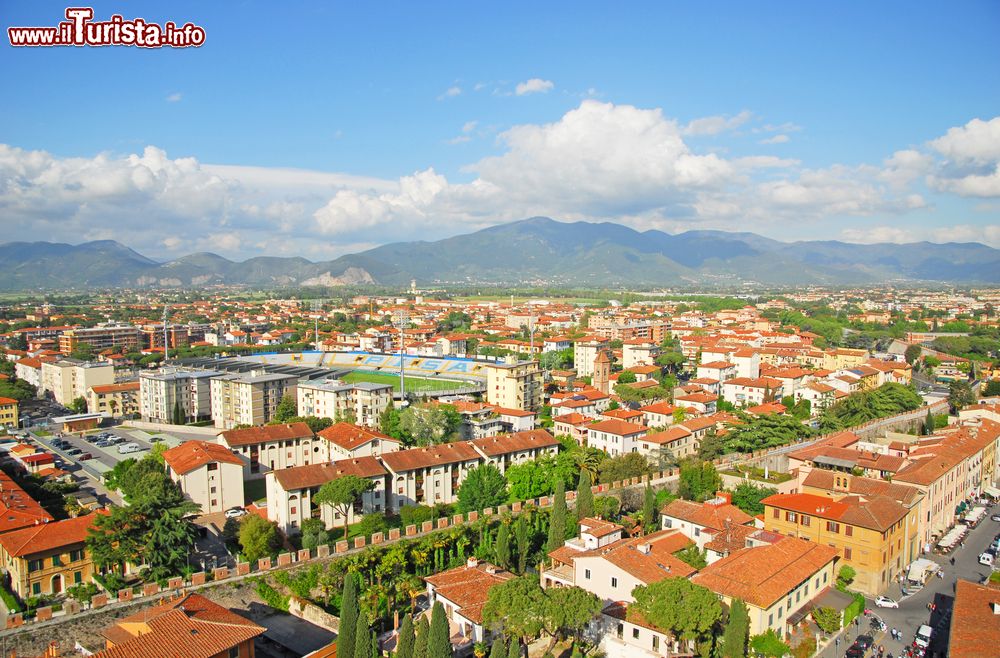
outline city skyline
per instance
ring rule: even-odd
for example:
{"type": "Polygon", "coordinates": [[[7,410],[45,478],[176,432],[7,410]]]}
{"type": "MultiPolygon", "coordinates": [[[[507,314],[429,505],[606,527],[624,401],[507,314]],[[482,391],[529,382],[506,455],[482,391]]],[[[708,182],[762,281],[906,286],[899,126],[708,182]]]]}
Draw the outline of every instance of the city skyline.
{"type": "MultiPolygon", "coordinates": [[[[394,241],[441,238],[535,215],[558,219],[619,222],[641,230],[743,229],[781,240],[834,239],[856,242],[975,241],[1000,247],[1000,74],[994,65],[1000,9],[988,2],[964,4],[964,14],[927,3],[843,4],[831,9],[772,4],[766,11],[729,2],[709,7],[634,4],[628,12],[585,3],[536,6],[509,2],[503,9],[394,3],[373,7],[303,5],[277,13],[273,6],[249,1],[236,10],[178,1],[168,8],[152,3],[94,3],[95,20],[115,13],[155,21],[194,22],[207,30],[204,46],[181,50],[127,48],[0,48],[13,100],[0,109],[0,199],[9,240],[82,241],[114,238],[150,256],[166,260],[192,251],[213,251],[231,258],[274,255],[325,259],[394,241]]],[[[63,19],[64,4],[8,2],[6,25],[53,26],[63,19]]]]}

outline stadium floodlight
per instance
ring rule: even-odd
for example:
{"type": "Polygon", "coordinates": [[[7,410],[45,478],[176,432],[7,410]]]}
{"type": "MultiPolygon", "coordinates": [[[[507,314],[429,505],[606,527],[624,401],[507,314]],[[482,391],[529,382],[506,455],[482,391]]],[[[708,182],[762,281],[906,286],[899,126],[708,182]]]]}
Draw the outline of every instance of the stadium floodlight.
{"type": "Polygon", "coordinates": [[[404,358],[405,346],[404,329],[408,327],[410,323],[409,312],[405,309],[396,309],[392,315],[392,323],[399,331],[399,356],[400,378],[400,393],[404,402],[406,398],[405,389],[404,358]]]}

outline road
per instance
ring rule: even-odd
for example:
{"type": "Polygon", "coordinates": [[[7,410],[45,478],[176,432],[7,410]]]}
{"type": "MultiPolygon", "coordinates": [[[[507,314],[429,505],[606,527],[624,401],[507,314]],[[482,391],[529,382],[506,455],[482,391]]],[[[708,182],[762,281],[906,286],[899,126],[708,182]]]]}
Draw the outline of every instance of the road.
{"type": "MultiPolygon", "coordinates": [[[[876,608],[872,599],[867,600],[868,605],[885,623],[889,629],[895,628],[902,632],[902,641],[892,640],[888,633],[871,633],[867,625],[869,621],[862,616],[858,627],[852,626],[842,632],[839,647],[832,643],[819,655],[825,658],[841,658],[857,635],[863,632],[874,635],[876,645],[884,645],[886,653],[898,657],[905,646],[912,643],[915,631],[922,624],[929,625],[936,630],[927,656],[947,656],[948,626],[954,593],[954,585],[959,578],[979,583],[992,572],[990,567],[979,564],[978,557],[988,546],[1000,529],[1000,523],[991,521],[988,515],[966,538],[964,547],[957,548],[947,556],[933,554],[924,556],[941,564],[943,578],[932,577],[922,590],[902,600],[899,584],[893,584],[885,595],[901,602],[898,609],[876,608]],[[933,602],[936,608],[933,614],[928,610],[928,604],[933,602]],[[950,564],[950,557],[955,557],[955,565],[950,564]]],[[[993,506],[989,515],[998,513],[1000,506],[993,506]]]]}

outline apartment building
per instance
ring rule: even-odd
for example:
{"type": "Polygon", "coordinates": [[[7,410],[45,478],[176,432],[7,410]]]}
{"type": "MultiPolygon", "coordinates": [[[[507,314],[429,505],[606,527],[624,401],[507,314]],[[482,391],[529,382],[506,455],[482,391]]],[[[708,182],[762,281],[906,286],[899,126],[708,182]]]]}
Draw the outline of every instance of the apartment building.
{"type": "Polygon", "coordinates": [[[851,566],[857,573],[852,587],[870,596],[881,594],[917,555],[915,537],[918,529],[908,523],[909,510],[896,501],[886,496],[865,497],[852,495],[833,500],[829,497],[805,493],[772,495],[762,501],[765,507],[764,519],[765,529],[785,535],[807,539],[817,544],[834,548],[843,564],[851,566]]]}
{"type": "Polygon", "coordinates": [[[217,435],[217,442],[226,447],[240,457],[243,463],[243,478],[248,479],[261,477],[268,471],[329,461],[327,442],[314,436],[312,431],[305,422],[287,424],[269,425],[227,430],[217,435]]]}
{"type": "Polygon", "coordinates": [[[173,423],[175,410],[179,406],[185,422],[196,422],[212,419],[211,396],[211,378],[224,374],[220,371],[204,370],[188,370],[173,368],[164,368],[155,372],[141,372],[139,378],[139,412],[142,420],[148,422],[173,423]]]}
{"type": "Polygon", "coordinates": [[[639,451],[639,439],[646,436],[648,429],[643,425],[637,424],[615,419],[609,419],[592,424],[587,429],[587,445],[604,451],[613,457],[639,451]]]}
{"type": "Polygon", "coordinates": [[[77,584],[92,582],[92,576],[95,570],[90,553],[86,548],[84,541],[97,515],[107,512],[98,512],[93,514],[39,524],[0,534],[0,562],[9,578],[9,587],[22,599],[33,596],[52,596],[64,594],[67,588],[77,584]]]}
{"type": "Polygon", "coordinates": [[[115,384],[114,366],[108,363],[87,362],[68,358],[53,362],[42,362],[41,367],[41,390],[47,393],[51,393],[53,399],[59,404],[67,406],[75,399],[79,397],[87,398],[89,389],[95,386],[115,384]]]}
{"type": "Polygon", "coordinates": [[[68,329],[59,335],[59,351],[64,355],[68,356],[81,345],[89,345],[94,354],[109,349],[124,353],[140,351],[143,347],[141,330],[136,327],[130,326],[107,326],[101,327],[68,329]]]}
{"type": "Polygon", "coordinates": [[[678,529],[701,549],[709,542],[737,526],[753,525],[754,521],[752,517],[731,503],[731,494],[727,492],[718,492],[716,498],[700,503],[679,499],[672,501],[661,510],[661,524],[663,529],[678,529]]]}
{"type": "Polygon", "coordinates": [[[536,411],[542,407],[543,381],[543,373],[537,361],[521,361],[512,363],[492,363],[486,366],[487,376],[486,400],[489,404],[512,409],[536,411]]]}
{"type": "Polygon", "coordinates": [[[12,398],[0,397],[0,427],[13,428],[19,427],[19,405],[18,400],[12,398]]]}
{"type": "Polygon", "coordinates": [[[244,373],[234,373],[217,376],[210,379],[211,401],[211,411],[215,428],[228,429],[240,425],[259,425],[269,422],[284,395],[296,396],[297,376],[266,372],[261,370],[244,373]]]}
{"type": "Polygon", "coordinates": [[[329,461],[334,461],[365,456],[378,456],[383,453],[399,451],[403,446],[398,440],[374,430],[348,423],[340,422],[318,432],[317,437],[326,441],[325,449],[320,452],[327,454],[329,461]]]}
{"type": "Polygon", "coordinates": [[[453,635],[451,639],[453,648],[461,655],[474,643],[487,642],[493,637],[493,632],[484,626],[482,612],[490,590],[495,586],[514,578],[514,574],[488,563],[480,563],[476,557],[470,557],[465,565],[437,573],[424,578],[427,589],[427,599],[429,605],[440,602],[450,623],[457,628],[457,638],[453,635]]]}
{"type": "Polygon", "coordinates": [[[203,441],[191,440],[165,451],[162,455],[170,477],[187,497],[200,507],[203,514],[221,512],[244,504],[243,472],[244,462],[228,448],[220,444],[203,441]]]}
{"type": "Polygon", "coordinates": [[[560,444],[554,436],[544,429],[536,429],[499,436],[485,437],[468,441],[484,457],[484,461],[494,464],[504,474],[508,467],[530,461],[546,455],[555,456],[558,452],[560,444]]]}
{"type": "Polygon", "coordinates": [[[593,366],[596,358],[599,351],[606,348],[609,341],[604,338],[593,336],[589,336],[585,338],[575,341],[573,345],[574,353],[574,366],[577,377],[591,377],[593,374],[593,366]]]}
{"type": "Polygon", "coordinates": [[[392,404],[392,385],[361,382],[352,384],[333,380],[300,382],[296,388],[298,414],[304,416],[326,417],[337,420],[347,420],[356,424],[374,428],[378,426],[380,415],[392,404]]]}
{"type": "Polygon", "coordinates": [[[727,401],[738,406],[756,406],[769,401],[778,400],[782,397],[783,384],[780,380],[769,377],[760,377],[752,379],[741,377],[737,377],[722,383],[722,397],[727,401]]]}
{"type": "Polygon", "coordinates": [[[140,383],[136,381],[117,384],[100,385],[90,387],[87,397],[88,403],[88,410],[92,413],[108,413],[114,418],[131,417],[139,413],[139,403],[140,383]]]}

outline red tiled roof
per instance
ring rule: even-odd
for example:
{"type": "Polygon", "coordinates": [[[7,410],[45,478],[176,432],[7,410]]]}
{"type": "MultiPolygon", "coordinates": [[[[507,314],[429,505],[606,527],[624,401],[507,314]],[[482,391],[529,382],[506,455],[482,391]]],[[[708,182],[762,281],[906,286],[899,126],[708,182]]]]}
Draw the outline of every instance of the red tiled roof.
{"type": "Polygon", "coordinates": [[[693,434],[682,426],[676,426],[667,430],[645,435],[641,440],[645,442],[661,445],[669,443],[692,435],[693,434]]]}
{"type": "Polygon", "coordinates": [[[608,419],[596,423],[588,427],[589,430],[599,431],[622,436],[628,436],[642,433],[647,431],[646,426],[631,423],[616,419],[608,419]]]}
{"type": "Polygon", "coordinates": [[[423,578],[424,580],[435,588],[436,594],[457,605],[461,615],[476,623],[482,623],[482,608],[486,601],[491,588],[513,578],[514,574],[485,563],[478,563],[473,566],[468,564],[423,578]]]}
{"type": "Polygon", "coordinates": [[[381,456],[382,462],[395,473],[441,465],[482,459],[479,454],[468,441],[461,441],[386,453],[381,456]]]}
{"type": "Polygon", "coordinates": [[[126,382],[126,383],[92,386],[91,388],[95,393],[102,394],[131,391],[137,391],[141,388],[139,382],[126,382]]]}
{"type": "Polygon", "coordinates": [[[510,434],[479,438],[469,442],[489,457],[534,449],[541,449],[560,445],[558,441],[547,431],[543,429],[534,429],[510,434]]]}
{"type": "Polygon", "coordinates": [[[744,525],[752,522],[753,518],[737,507],[729,503],[716,504],[711,502],[697,503],[680,499],[676,499],[664,507],[662,511],[663,515],[683,520],[703,527],[721,531],[728,526],[744,525]]]}
{"type": "Polygon", "coordinates": [[[98,514],[110,514],[103,509],[93,514],[40,524],[5,533],[0,535],[0,545],[9,556],[19,557],[46,552],[83,543],[98,514]]]}
{"type": "Polygon", "coordinates": [[[196,440],[190,440],[167,450],[162,455],[165,463],[177,474],[182,475],[209,463],[216,462],[240,465],[242,467],[243,461],[228,448],[220,444],[196,440]]]}
{"type": "Polygon", "coordinates": [[[319,432],[318,436],[346,450],[351,451],[375,439],[399,444],[396,439],[376,431],[345,422],[338,422],[319,432]]]}
{"type": "Polygon", "coordinates": [[[280,469],[273,472],[276,480],[285,491],[299,490],[318,486],[345,475],[353,475],[363,478],[369,478],[383,476],[388,473],[374,456],[364,456],[355,458],[339,460],[331,463],[325,463],[311,464],[280,469]]]}
{"type": "Polygon", "coordinates": [[[979,585],[966,580],[958,580],[955,593],[949,639],[949,655],[965,658],[994,658],[997,654],[997,649],[1000,644],[1000,616],[997,612],[1000,607],[1000,588],[995,585],[979,585]]]}
{"type": "Polygon", "coordinates": [[[297,422],[289,424],[268,425],[224,431],[219,434],[230,447],[258,444],[282,440],[287,440],[313,437],[313,432],[305,422],[297,422]]]}

